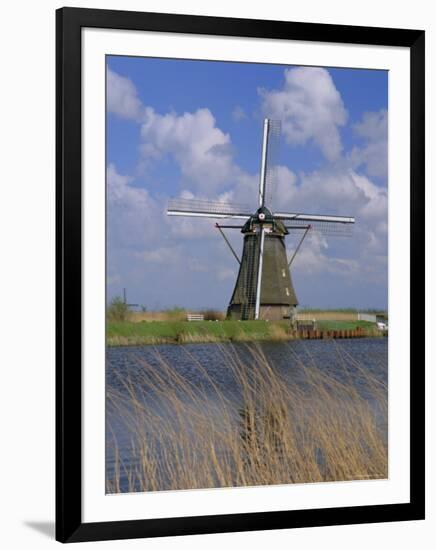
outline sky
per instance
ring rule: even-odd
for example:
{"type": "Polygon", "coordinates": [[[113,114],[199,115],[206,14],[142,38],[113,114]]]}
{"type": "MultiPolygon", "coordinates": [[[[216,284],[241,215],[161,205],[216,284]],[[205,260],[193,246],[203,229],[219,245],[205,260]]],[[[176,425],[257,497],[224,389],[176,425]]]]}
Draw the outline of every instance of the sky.
{"type": "MultiPolygon", "coordinates": [[[[387,308],[388,164],[387,160],[388,76],[387,71],[282,65],[107,56],[107,292],[109,300],[127,290],[128,301],[155,310],[178,306],[193,309],[215,308],[223,310],[227,307],[236,281],[238,265],[210,219],[168,217],[165,209],[171,197],[217,200],[247,205],[254,211],[257,207],[263,119],[267,117],[282,121],[280,156],[272,202],[273,210],[352,216],[357,218],[352,237],[327,237],[311,231],[294,260],[291,272],[300,307],[349,308],[387,308]]],[[[232,229],[228,234],[238,253],[242,250],[242,233],[232,229]]],[[[292,234],[285,238],[289,257],[297,245],[299,235],[292,234]]]]}

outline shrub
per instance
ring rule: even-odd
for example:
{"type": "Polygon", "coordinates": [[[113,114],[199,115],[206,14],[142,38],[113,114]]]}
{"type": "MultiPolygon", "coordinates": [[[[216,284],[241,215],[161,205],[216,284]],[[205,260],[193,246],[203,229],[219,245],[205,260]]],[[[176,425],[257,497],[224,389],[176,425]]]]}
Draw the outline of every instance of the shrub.
{"type": "Polygon", "coordinates": [[[168,320],[172,321],[185,320],[186,316],[186,309],[182,307],[176,306],[173,307],[163,311],[164,317],[167,321],[168,320]]]}
{"type": "Polygon", "coordinates": [[[223,312],[217,310],[209,309],[203,312],[204,316],[204,320],[209,321],[224,320],[225,316],[223,312]]]}
{"type": "Polygon", "coordinates": [[[115,296],[111,301],[107,309],[107,317],[109,321],[114,322],[126,321],[128,317],[129,311],[128,307],[121,297],[115,296]]]}

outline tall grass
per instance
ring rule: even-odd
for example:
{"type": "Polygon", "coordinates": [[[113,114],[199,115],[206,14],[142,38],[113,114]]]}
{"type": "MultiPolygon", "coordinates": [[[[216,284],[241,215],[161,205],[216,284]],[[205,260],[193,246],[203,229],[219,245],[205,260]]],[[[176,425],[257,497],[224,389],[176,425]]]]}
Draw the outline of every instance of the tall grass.
{"type": "MultiPolygon", "coordinates": [[[[108,424],[108,434],[113,460],[113,469],[107,469],[107,493],[264,485],[383,478],[387,478],[387,389],[384,383],[373,377],[338,346],[342,371],[340,377],[326,374],[311,361],[305,365],[295,356],[298,366],[292,378],[280,374],[271,366],[259,347],[249,346],[250,360],[243,361],[238,354],[223,348],[223,360],[236,381],[234,394],[224,393],[209,376],[206,369],[192,356],[192,362],[207,381],[207,387],[193,383],[159,357],[159,369],[143,362],[134,378],[119,376],[118,390],[110,387],[107,394],[108,418],[118,418],[126,435],[121,443],[117,439],[114,427],[108,424]]],[[[295,353],[289,345],[289,354],[295,353]]]]}

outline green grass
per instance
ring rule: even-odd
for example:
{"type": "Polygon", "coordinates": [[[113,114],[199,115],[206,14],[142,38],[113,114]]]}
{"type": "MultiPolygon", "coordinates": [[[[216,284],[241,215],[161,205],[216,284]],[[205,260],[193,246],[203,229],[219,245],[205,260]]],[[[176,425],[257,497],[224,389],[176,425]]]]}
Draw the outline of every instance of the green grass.
{"type": "Polygon", "coordinates": [[[107,337],[108,345],[132,345],[166,343],[205,342],[240,341],[284,339],[288,337],[289,323],[285,322],[250,321],[227,321],[158,321],[134,323],[130,322],[109,322],[107,329],[107,337]]]}
{"type": "Polygon", "coordinates": [[[347,321],[325,320],[321,320],[316,322],[317,329],[322,330],[354,330],[358,328],[363,328],[369,330],[375,329],[375,324],[367,321],[347,321]]]}
{"type": "Polygon", "coordinates": [[[320,313],[329,312],[352,313],[356,313],[359,311],[355,308],[318,308],[304,307],[300,307],[298,311],[300,313],[320,313]]]}
{"type": "Polygon", "coordinates": [[[360,312],[361,313],[374,314],[387,315],[387,311],[382,309],[373,308],[361,309],[351,308],[353,307],[345,308],[319,308],[303,307],[299,307],[299,313],[322,313],[326,312],[349,313],[356,313],[360,312]]]}
{"type": "MultiPolygon", "coordinates": [[[[226,320],[224,321],[175,321],[109,322],[107,328],[107,345],[112,346],[160,344],[165,343],[191,343],[210,342],[288,340],[295,337],[287,321],[238,321],[226,320]]],[[[363,321],[318,321],[317,330],[353,330],[359,327],[366,329],[369,336],[375,336],[380,335],[374,324],[363,321]]]]}

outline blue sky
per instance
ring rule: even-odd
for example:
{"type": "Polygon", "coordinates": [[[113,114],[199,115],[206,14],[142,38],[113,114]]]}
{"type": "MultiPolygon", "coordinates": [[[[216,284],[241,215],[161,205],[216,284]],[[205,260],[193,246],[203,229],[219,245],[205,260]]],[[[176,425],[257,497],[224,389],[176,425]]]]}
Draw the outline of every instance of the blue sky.
{"type": "MultiPolygon", "coordinates": [[[[387,307],[387,122],[388,72],[380,71],[126,57],[112,57],[108,58],[107,99],[108,285],[109,299],[127,287],[129,299],[153,309],[178,305],[190,308],[213,307],[223,309],[227,306],[237,276],[237,265],[210,220],[167,218],[165,208],[169,197],[186,197],[225,200],[252,205],[256,204],[263,118],[268,116],[282,121],[282,142],[277,187],[274,192],[273,207],[282,210],[356,216],[356,227],[352,238],[327,238],[314,233],[304,244],[293,265],[293,277],[300,305],[326,307],[387,307]]],[[[235,230],[230,237],[236,248],[241,249],[242,236],[235,230]]],[[[287,238],[289,254],[296,245],[297,236],[287,238]]]]}

